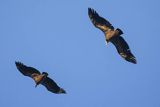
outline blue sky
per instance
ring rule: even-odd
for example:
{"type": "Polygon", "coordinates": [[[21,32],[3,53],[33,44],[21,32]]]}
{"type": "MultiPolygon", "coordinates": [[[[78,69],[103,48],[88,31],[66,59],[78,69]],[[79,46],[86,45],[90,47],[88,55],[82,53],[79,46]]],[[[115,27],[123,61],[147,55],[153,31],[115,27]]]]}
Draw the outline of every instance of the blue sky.
{"type": "Polygon", "coordinates": [[[0,56],[1,62],[1,74],[0,79],[1,83],[0,94],[0,107],[31,107],[35,106],[40,107],[49,107],[53,106],[58,107],[160,107],[160,66],[159,62],[160,48],[159,49],[160,43],[159,27],[160,23],[159,4],[160,4],[159,0],[135,0],[133,1],[125,0],[46,0],[0,0],[0,46],[1,52],[0,56]],[[88,17],[88,7],[94,8],[99,14],[107,19],[112,23],[114,27],[118,27],[122,29],[124,33],[123,36],[128,43],[134,55],[136,56],[138,64],[134,65],[122,59],[117,53],[116,48],[110,43],[107,47],[105,44],[105,40],[102,32],[93,26],[88,17]],[[58,84],[66,90],[68,94],[64,95],[57,95],[49,92],[42,86],[35,88],[33,80],[23,76],[16,68],[14,62],[16,61],[20,61],[29,66],[33,66],[41,71],[47,71],[50,77],[54,79],[58,84]]]}

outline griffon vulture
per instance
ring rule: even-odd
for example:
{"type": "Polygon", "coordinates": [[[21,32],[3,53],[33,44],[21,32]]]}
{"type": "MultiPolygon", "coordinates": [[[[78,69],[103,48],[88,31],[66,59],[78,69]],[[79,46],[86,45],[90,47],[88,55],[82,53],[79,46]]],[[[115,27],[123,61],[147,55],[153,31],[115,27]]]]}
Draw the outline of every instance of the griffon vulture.
{"type": "Polygon", "coordinates": [[[99,15],[96,11],[90,8],[88,8],[88,14],[91,21],[95,27],[99,29],[104,33],[107,44],[108,42],[112,42],[116,48],[121,57],[122,57],[126,60],[130,62],[135,64],[137,63],[136,59],[133,54],[132,54],[130,49],[127,43],[123,38],[121,35],[123,34],[122,30],[118,28],[116,29],[113,27],[111,23],[102,17],[100,16],[99,15]]]}
{"type": "Polygon", "coordinates": [[[61,93],[65,94],[67,92],[62,88],[61,88],[57,85],[55,81],[53,81],[50,77],[49,79],[48,74],[47,72],[43,72],[41,73],[36,69],[32,67],[29,67],[20,62],[15,62],[17,69],[25,76],[31,77],[35,82],[36,83],[35,87],[37,87],[37,85],[41,84],[47,88],[47,90],[53,93],[57,94],[61,94],[61,93]]]}

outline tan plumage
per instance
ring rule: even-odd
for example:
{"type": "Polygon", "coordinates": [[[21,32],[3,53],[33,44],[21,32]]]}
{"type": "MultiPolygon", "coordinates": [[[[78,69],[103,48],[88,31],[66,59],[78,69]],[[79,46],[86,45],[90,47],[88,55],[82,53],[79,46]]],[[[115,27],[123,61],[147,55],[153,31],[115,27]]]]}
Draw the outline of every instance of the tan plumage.
{"type": "Polygon", "coordinates": [[[115,30],[111,23],[107,20],[100,16],[99,15],[96,11],[90,8],[88,8],[88,14],[91,21],[95,27],[99,29],[104,33],[107,44],[108,42],[112,42],[115,46],[117,50],[121,57],[128,61],[133,63],[135,64],[137,63],[136,59],[132,53],[131,52],[129,47],[127,43],[120,35],[123,34],[122,30],[118,28],[116,29],[115,30]]]}
{"type": "Polygon", "coordinates": [[[52,79],[48,77],[48,73],[44,72],[42,72],[42,74],[36,69],[32,67],[29,67],[25,65],[20,62],[15,62],[17,69],[25,76],[31,77],[35,82],[36,84],[36,86],[40,84],[44,85],[47,89],[48,91],[58,94],[62,93],[66,93],[66,91],[62,88],[59,87],[52,79]]]}

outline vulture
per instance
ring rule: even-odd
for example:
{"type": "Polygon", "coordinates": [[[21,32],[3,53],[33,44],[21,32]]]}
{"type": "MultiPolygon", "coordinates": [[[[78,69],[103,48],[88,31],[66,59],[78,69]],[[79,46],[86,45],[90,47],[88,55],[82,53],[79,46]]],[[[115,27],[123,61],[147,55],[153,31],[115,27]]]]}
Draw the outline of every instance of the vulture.
{"type": "Polygon", "coordinates": [[[105,36],[106,41],[107,45],[109,41],[110,42],[113,43],[117,50],[117,51],[121,57],[125,59],[125,60],[135,64],[137,63],[135,56],[132,54],[130,49],[127,43],[121,35],[123,34],[122,30],[118,28],[116,30],[109,21],[100,16],[99,15],[94,9],[88,8],[88,14],[91,21],[95,27],[99,29],[103,32],[105,36]]]}
{"type": "Polygon", "coordinates": [[[61,88],[57,85],[55,81],[48,77],[48,73],[46,72],[39,73],[41,72],[36,69],[32,67],[29,67],[20,62],[15,62],[17,69],[25,76],[31,77],[35,82],[36,83],[35,87],[36,87],[40,84],[41,84],[47,88],[47,90],[53,93],[58,94],[66,94],[66,91],[62,88],[61,88]]]}

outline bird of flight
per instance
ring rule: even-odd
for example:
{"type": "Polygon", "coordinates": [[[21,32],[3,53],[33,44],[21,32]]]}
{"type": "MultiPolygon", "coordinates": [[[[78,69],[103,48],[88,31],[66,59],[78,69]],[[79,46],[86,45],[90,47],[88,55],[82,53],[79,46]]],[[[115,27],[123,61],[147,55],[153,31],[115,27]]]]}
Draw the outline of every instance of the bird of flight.
{"type": "Polygon", "coordinates": [[[135,56],[132,54],[130,49],[127,43],[123,38],[122,36],[119,36],[123,34],[122,30],[118,28],[116,29],[113,27],[111,23],[102,17],[100,16],[99,15],[94,9],[88,8],[88,14],[91,21],[95,27],[99,29],[104,33],[107,44],[109,42],[113,43],[121,57],[125,59],[125,60],[135,64],[137,63],[135,56]]]}
{"type": "Polygon", "coordinates": [[[61,94],[61,93],[65,94],[66,92],[64,89],[59,87],[52,79],[48,77],[48,73],[47,72],[43,72],[41,73],[36,69],[32,67],[29,67],[20,62],[15,62],[17,69],[25,76],[31,77],[35,82],[36,83],[35,87],[37,87],[37,85],[41,84],[47,88],[47,90],[53,93],[57,94],[61,94]]]}

